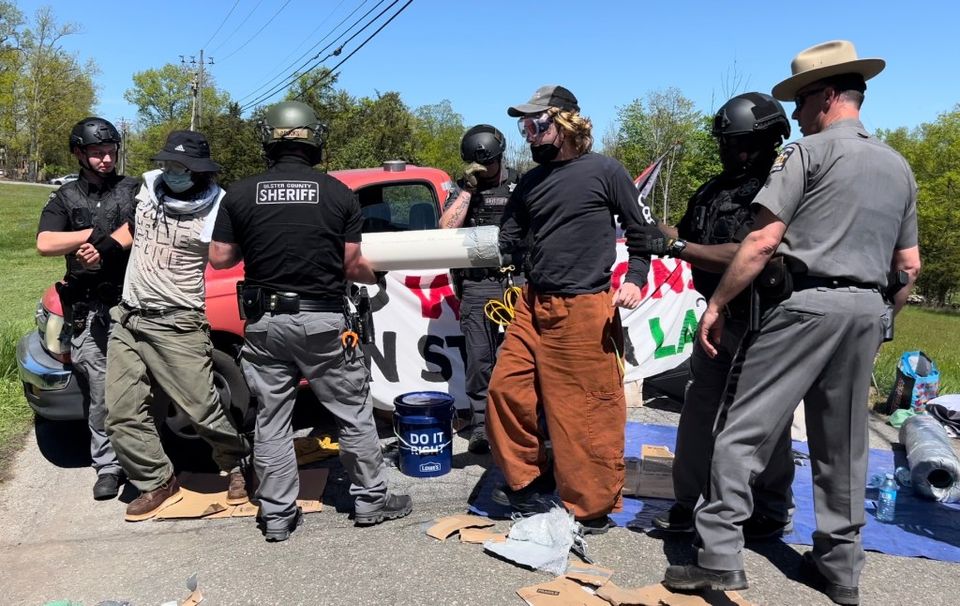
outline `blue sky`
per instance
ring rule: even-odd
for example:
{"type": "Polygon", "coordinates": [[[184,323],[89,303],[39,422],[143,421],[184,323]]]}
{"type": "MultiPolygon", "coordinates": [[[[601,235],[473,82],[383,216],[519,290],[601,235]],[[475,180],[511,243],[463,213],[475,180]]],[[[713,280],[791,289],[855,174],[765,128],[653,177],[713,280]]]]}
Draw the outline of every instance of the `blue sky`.
{"type": "MultiPolygon", "coordinates": [[[[674,0],[666,2],[538,1],[416,0],[394,21],[342,65],[338,86],[359,97],[396,89],[411,108],[448,99],[467,125],[484,122],[496,125],[513,141],[519,139],[514,120],[506,116],[507,106],[525,101],[540,84],[561,83],[577,94],[583,113],[593,120],[598,139],[614,124],[617,108],[660,88],[676,87],[707,114],[721,105],[735,75],[742,81],[735,93],[752,90],[766,91],[789,74],[790,61],[797,52],[816,43],[841,37],[853,41],[861,57],[883,57],[888,68],[870,82],[862,117],[868,129],[910,127],[931,121],[960,102],[958,5],[946,2],[824,2],[813,0],[782,3],[700,2],[674,0]]],[[[209,67],[219,85],[238,100],[279,74],[354,9],[362,0],[206,0],[149,2],[125,0],[39,2],[18,0],[19,8],[28,15],[43,4],[50,4],[60,22],[77,22],[82,32],[64,40],[64,46],[83,60],[93,58],[101,69],[99,113],[112,120],[135,119],[137,110],[122,99],[134,73],[179,60],[179,55],[197,55],[203,44],[215,63],[209,67]],[[259,35],[254,34],[273,17],[259,35]]],[[[348,44],[341,58],[356,47],[380,22],[348,44]]],[[[347,25],[377,2],[368,0],[347,25]]],[[[388,15],[405,3],[401,0],[388,15]]]]}

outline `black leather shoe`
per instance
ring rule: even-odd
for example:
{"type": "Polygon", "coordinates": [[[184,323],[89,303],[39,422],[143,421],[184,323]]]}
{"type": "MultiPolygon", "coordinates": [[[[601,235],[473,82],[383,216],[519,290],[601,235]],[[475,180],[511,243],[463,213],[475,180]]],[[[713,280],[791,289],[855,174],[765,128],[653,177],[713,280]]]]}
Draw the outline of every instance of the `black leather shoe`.
{"type": "Polygon", "coordinates": [[[613,522],[608,516],[604,515],[597,518],[586,520],[577,520],[581,527],[581,534],[585,536],[588,535],[597,535],[607,533],[609,529],[615,526],[613,522]]]}
{"type": "Polygon", "coordinates": [[[785,522],[771,518],[763,514],[758,514],[754,513],[743,525],[743,532],[745,540],[761,541],[780,537],[793,531],[793,527],[792,521],[785,522]]]}
{"type": "Polygon", "coordinates": [[[668,566],[662,583],[671,590],[686,591],[693,591],[711,589],[720,591],[741,590],[749,588],[744,570],[713,570],[694,565],[677,566],[668,566]]]}
{"type": "Polygon", "coordinates": [[[856,606],[860,604],[858,587],[852,587],[840,585],[829,581],[818,568],[814,559],[812,552],[808,551],[803,554],[801,562],[801,570],[814,587],[821,591],[835,603],[843,605],[856,606]]]}
{"type": "Polygon", "coordinates": [[[121,474],[117,473],[107,473],[99,475],[93,487],[93,498],[96,500],[109,500],[118,496],[119,492],[119,488],[123,481],[121,474]]]}
{"type": "Polygon", "coordinates": [[[365,513],[356,513],[354,519],[356,526],[370,526],[378,524],[384,521],[396,519],[404,517],[410,514],[412,510],[412,499],[407,495],[401,495],[391,494],[387,498],[383,506],[376,510],[365,513]]]}
{"type": "Polygon", "coordinates": [[[538,477],[525,487],[514,491],[507,486],[502,486],[494,488],[491,494],[492,500],[499,505],[510,507],[513,511],[525,515],[547,512],[554,504],[556,500],[553,494],[556,487],[552,472],[547,472],[538,477]]]}
{"type": "Polygon", "coordinates": [[[658,529],[666,532],[677,533],[690,533],[694,531],[694,518],[692,509],[686,507],[678,503],[674,503],[668,512],[654,517],[652,521],[653,525],[658,529]]]}
{"type": "Polygon", "coordinates": [[[473,429],[470,436],[467,449],[470,453],[477,454],[485,454],[490,452],[490,447],[484,424],[478,424],[473,429]]]}
{"type": "Polygon", "coordinates": [[[257,522],[264,534],[266,542],[281,542],[286,541],[295,530],[304,523],[302,508],[298,506],[294,516],[284,527],[271,528],[267,528],[264,522],[258,517],[257,522]]]}

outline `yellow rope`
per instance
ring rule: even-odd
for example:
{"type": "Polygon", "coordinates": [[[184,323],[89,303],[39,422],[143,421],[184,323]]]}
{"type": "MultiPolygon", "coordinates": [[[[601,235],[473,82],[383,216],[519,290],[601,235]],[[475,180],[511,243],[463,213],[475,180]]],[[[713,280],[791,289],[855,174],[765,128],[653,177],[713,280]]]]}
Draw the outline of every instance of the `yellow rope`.
{"type": "Polygon", "coordinates": [[[487,318],[500,326],[506,327],[511,324],[515,316],[515,308],[521,294],[521,289],[515,286],[511,286],[505,290],[502,300],[494,299],[488,300],[484,306],[484,313],[487,318]]]}

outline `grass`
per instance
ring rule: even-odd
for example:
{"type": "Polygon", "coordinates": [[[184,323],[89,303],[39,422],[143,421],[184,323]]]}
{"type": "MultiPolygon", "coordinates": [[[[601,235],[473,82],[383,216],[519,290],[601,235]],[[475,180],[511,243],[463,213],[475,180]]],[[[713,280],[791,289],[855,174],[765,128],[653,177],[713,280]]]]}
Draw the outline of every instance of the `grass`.
{"type": "Polygon", "coordinates": [[[8,460],[15,451],[31,421],[32,413],[25,400],[17,373],[15,358],[16,344],[20,337],[34,327],[34,313],[39,297],[48,286],[63,275],[64,265],[62,258],[42,258],[35,251],[35,235],[40,213],[51,191],[48,187],[0,182],[0,470],[4,469],[8,460]]]}
{"type": "Polygon", "coordinates": [[[895,381],[897,363],[904,352],[921,350],[936,363],[940,373],[940,394],[960,393],[960,314],[954,312],[908,307],[896,317],[894,341],[882,345],[875,367],[875,375],[879,388],[879,397],[885,400],[895,381]]]}

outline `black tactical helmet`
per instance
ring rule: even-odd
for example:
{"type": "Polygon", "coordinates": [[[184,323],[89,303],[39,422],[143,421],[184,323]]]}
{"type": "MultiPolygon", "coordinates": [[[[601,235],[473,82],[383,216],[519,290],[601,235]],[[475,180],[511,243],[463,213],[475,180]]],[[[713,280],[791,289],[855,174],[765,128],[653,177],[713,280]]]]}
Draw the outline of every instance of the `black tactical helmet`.
{"type": "Polygon", "coordinates": [[[711,134],[717,138],[740,135],[759,134],[767,135],[774,140],[776,145],[790,136],[791,129],[788,118],[781,104],[770,95],[756,92],[748,92],[734,97],[725,103],[715,115],[711,134]]]}
{"type": "Polygon", "coordinates": [[[75,124],[71,131],[69,142],[69,147],[72,152],[76,148],[91,145],[110,143],[121,144],[121,138],[120,134],[113,124],[106,120],[98,117],[87,117],[75,124]]]}
{"type": "Polygon", "coordinates": [[[313,147],[318,150],[322,149],[324,141],[323,136],[326,129],[325,125],[320,122],[314,110],[306,104],[296,101],[285,101],[269,107],[259,125],[262,144],[267,150],[276,143],[283,142],[293,142],[300,143],[313,147]]]}
{"type": "Polygon", "coordinates": [[[461,156],[464,162],[475,162],[485,165],[491,164],[500,158],[506,150],[506,141],[503,134],[493,126],[485,124],[480,124],[469,129],[464,135],[461,141],[461,156]]]}

